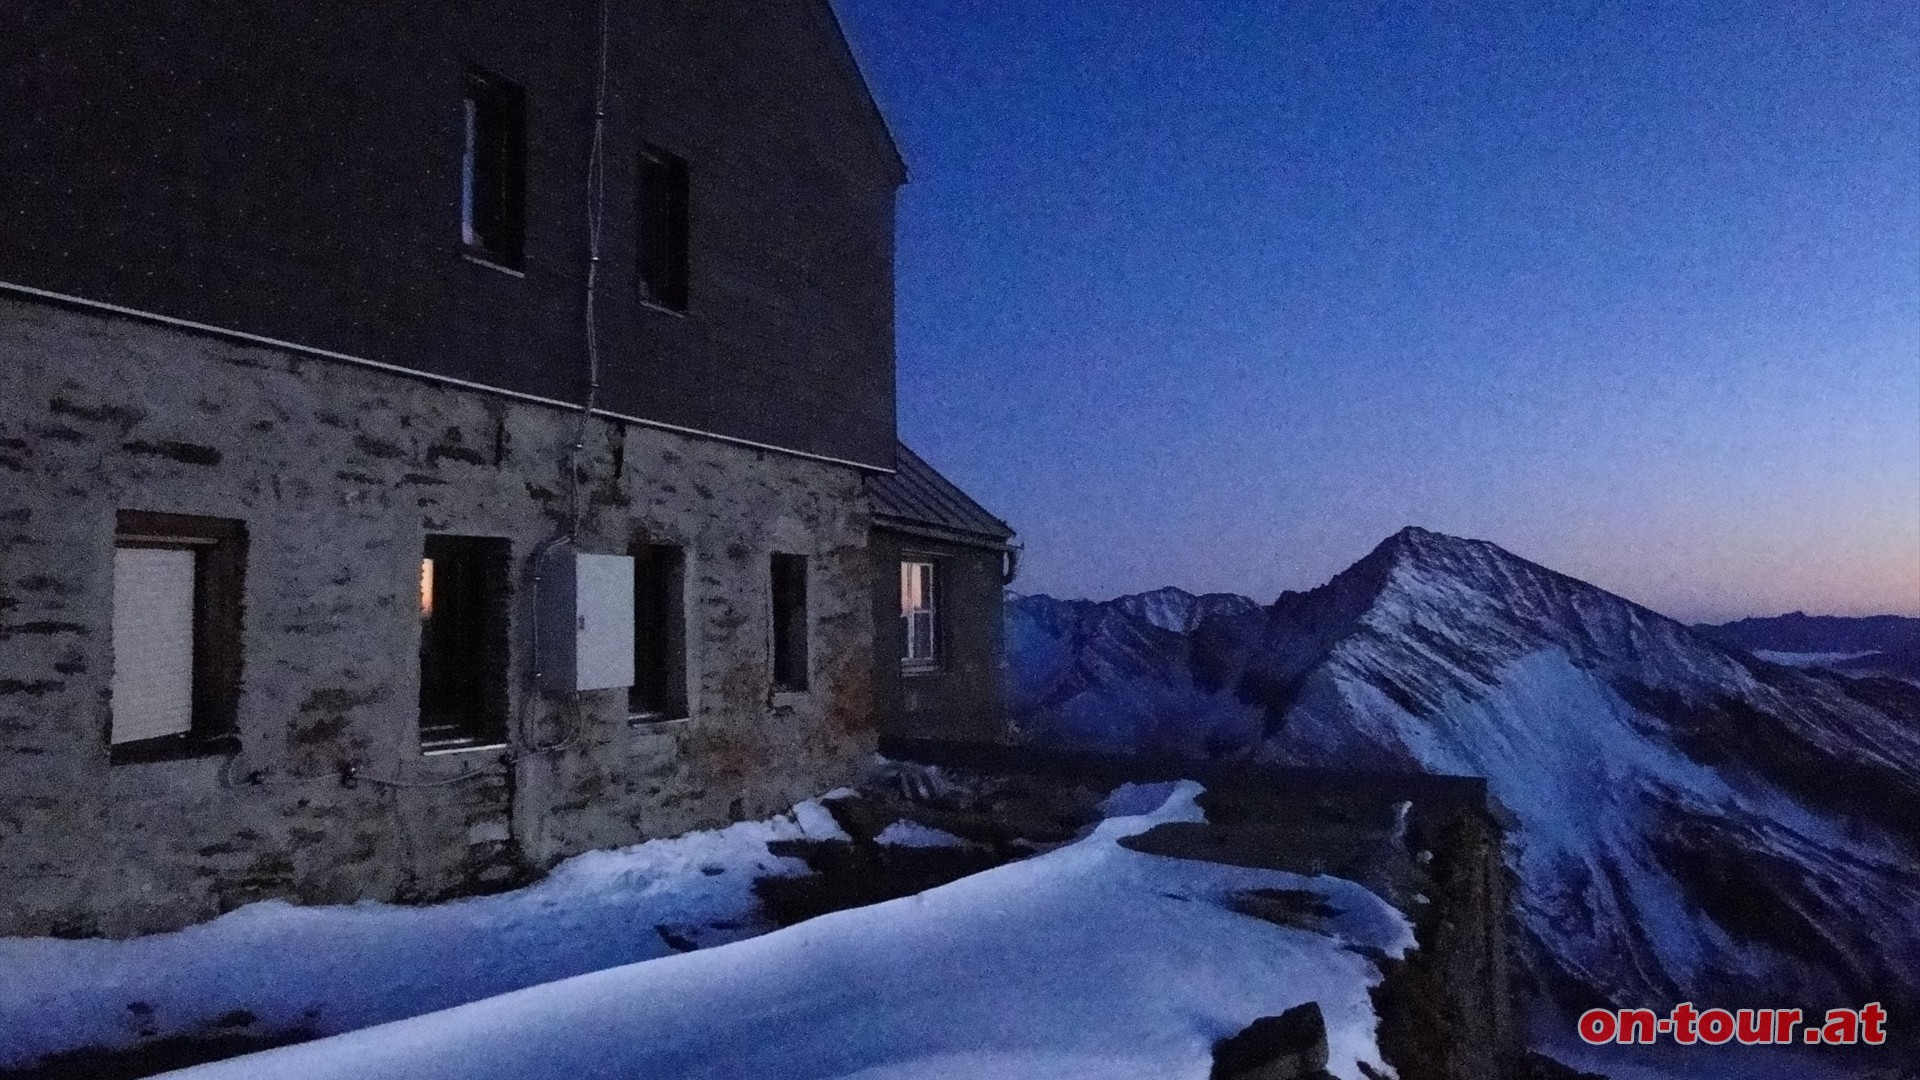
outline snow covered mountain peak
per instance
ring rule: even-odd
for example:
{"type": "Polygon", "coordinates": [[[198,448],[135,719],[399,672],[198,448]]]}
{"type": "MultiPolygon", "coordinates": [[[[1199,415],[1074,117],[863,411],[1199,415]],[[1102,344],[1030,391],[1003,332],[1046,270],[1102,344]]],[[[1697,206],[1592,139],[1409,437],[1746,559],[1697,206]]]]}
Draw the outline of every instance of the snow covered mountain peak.
{"type": "Polygon", "coordinates": [[[1487,541],[1460,538],[1410,526],[1388,538],[1357,563],[1317,590],[1282,595],[1271,610],[1275,636],[1294,641],[1310,636],[1325,645],[1320,655],[1293,657],[1298,664],[1334,660],[1359,677],[1377,682],[1416,715],[1431,712],[1450,694],[1470,695],[1494,681],[1499,668],[1546,648],[1562,652],[1572,665],[1697,702],[1701,689],[1752,688],[1760,662],[1740,650],[1727,648],[1677,621],[1583,581],[1538,565],[1487,541]]]}
{"type": "Polygon", "coordinates": [[[1218,593],[1195,595],[1177,587],[1167,586],[1156,590],[1122,597],[1112,602],[1121,610],[1154,626],[1177,633],[1189,633],[1202,621],[1212,617],[1245,613],[1259,606],[1244,596],[1218,593]]]}

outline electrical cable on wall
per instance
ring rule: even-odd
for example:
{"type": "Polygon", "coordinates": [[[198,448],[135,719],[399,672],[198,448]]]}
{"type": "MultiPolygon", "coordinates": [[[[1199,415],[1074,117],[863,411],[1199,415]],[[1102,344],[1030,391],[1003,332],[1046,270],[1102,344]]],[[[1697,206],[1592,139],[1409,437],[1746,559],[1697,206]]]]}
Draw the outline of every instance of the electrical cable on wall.
{"type": "MultiPolygon", "coordinates": [[[[584,339],[588,381],[578,415],[574,438],[565,457],[569,500],[567,527],[537,548],[531,559],[532,598],[536,616],[532,621],[533,672],[520,711],[520,728],[525,732],[528,703],[537,698],[541,658],[539,612],[542,562],[555,546],[576,542],[582,523],[580,464],[600,385],[600,360],[598,344],[597,301],[605,200],[605,131],[610,45],[610,0],[599,0],[598,49],[593,125],[586,179],[588,261],[584,303],[584,339]]],[[[573,745],[584,722],[579,691],[569,694],[570,729],[556,742],[538,745],[518,745],[509,752],[510,760],[563,750],[573,745]]]]}

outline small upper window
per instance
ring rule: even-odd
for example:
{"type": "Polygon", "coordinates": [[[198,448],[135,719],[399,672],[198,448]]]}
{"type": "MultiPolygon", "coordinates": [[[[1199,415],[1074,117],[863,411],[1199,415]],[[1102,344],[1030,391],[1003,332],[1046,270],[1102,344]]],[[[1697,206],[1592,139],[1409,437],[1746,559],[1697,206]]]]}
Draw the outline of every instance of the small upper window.
{"type": "Polygon", "coordinates": [[[688,306],[689,280],[689,174],[686,160],[649,143],[640,148],[637,219],[638,245],[637,273],[642,300],[675,311],[685,311],[688,306]]]}
{"type": "Polygon", "coordinates": [[[937,577],[936,564],[930,561],[902,560],[900,577],[902,630],[901,659],[903,669],[930,669],[937,666],[939,635],[937,605],[937,577]]]}
{"type": "Polygon", "coordinates": [[[494,75],[476,70],[467,74],[464,106],[464,147],[461,178],[462,240],[469,253],[487,261],[515,269],[523,267],[526,136],[524,92],[518,85],[494,75]]]}
{"type": "Polygon", "coordinates": [[[773,681],[776,690],[794,692],[807,690],[809,686],[807,561],[805,555],[773,554],[771,561],[773,681]]]}
{"type": "Polygon", "coordinates": [[[205,751],[210,741],[233,733],[239,688],[242,589],[247,535],[241,522],[169,514],[123,511],[118,514],[113,569],[111,720],[109,739],[114,762],[177,756],[205,751]]]}

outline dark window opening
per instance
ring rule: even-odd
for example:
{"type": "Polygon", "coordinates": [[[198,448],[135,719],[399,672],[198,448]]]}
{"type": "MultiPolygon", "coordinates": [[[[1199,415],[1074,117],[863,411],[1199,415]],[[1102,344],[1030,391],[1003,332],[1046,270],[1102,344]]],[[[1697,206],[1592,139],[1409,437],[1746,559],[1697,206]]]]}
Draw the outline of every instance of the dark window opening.
{"type": "Polygon", "coordinates": [[[506,683],[508,663],[508,591],[509,545],[504,539],[433,535],[426,537],[420,577],[420,743],[425,751],[503,744],[506,736],[506,683]]]}
{"type": "Polygon", "coordinates": [[[111,761],[120,763],[190,756],[234,748],[242,653],[242,610],[247,534],[240,521],[123,510],[117,514],[114,560],[112,632],[114,659],[109,737],[111,761]]]}
{"type": "Polygon", "coordinates": [[[808,660],[807,559],[799,555],[773,554],[771,567],[772,607],[773,683],[777,691],[805,691],[808,687],[808,660]]]}
{"type": "Polygon", "coordinates": [[[464,149],[461,180],[462,238],[468,252],[489,262],[515,269],[523,268],[524,252],[526,132],[524,91],[512,82],[484,72],[473,71],[467,76],[464,106],[464,149]]]}
{"type": "Polygon", "coordinates": [[[940,651],[938,577],[937,564],[931,560],[910,558],[901,561],[901,640],[900,653],[902,668],[908,672],[933,670],[938,667],[940,651]]]}
{"type": "Polygon", "coordinates": [[[676,719],[688,715],[685,664],[684,553],[678,546],[643,544],[634,546],[634,682],[629,694],[629,715],[636,720],[676,719]]]}
{"type": "Polygon", "coordinates": [[[641,298],[649,302],[677,312],[688,308],[689,276],[689,174],[686,160],[649,143],[641,148],[639,164],[637,222],[638,244],[637,271],[641,298]]]}

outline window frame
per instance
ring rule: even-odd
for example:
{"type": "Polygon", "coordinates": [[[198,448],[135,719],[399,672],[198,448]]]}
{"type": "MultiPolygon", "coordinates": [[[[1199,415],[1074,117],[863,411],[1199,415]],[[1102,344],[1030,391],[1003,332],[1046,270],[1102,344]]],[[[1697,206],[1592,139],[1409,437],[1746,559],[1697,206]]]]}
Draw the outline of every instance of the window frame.
{"type": "Polygon", "coordinates": [[[116,512],[114,552],[124,549],[187,550],[193,553],[191,720],[187,731],[136,740],[114,742],[111,697],[107,730],[110,765],[131,764],[238,753],[238,705],[243,664],[244,598],[248,531],[241,520],[148,511],[121,510],[116,512]]]}
{"type": "Polygon", "coordinates": [[[943,669],[945,656],[944,621],[942,617],[943,571],[941,560],[932,555],[914,552],[903,552],[900,557],[901,638],[899,652],[900,667],[903,675],[931,674],[943,669]],[[927,600],[924,608],[909,611],[906,606],[906,575],[907,567],[928,567],[925,591],[927,600]],[[913,656],[914,639],[912,616],[925,612],[930,624],[930,655],[913,656]]]}
{"type": "Polygon", "coordinates": [[[769,562],[769,628],[770,678],[772,691],[777,694],[805,694],[811,689],[810,559],[802,554],[772,553],[769,562]]]}
{"type": "Polygon", "coordinates": [[[504,538],[428,532],[422,542],[416,740],[420,754],[427,755],[502,748],[508,743],[508,675],[511,658],[511,542],[504,538]],[[451,599],[463,625],[445,624],[437,634],[430,618],[447,605],[440,593],[442,583],[463,593],[451,599]],[[430,651],[451,637],[459,639],[442,655],[451,668],[429,675],[430,651]],[[458,687],[463,700],[450,703],[444,699],[448,687],[458,687]],[[427,562],[434,561],[430,611],[427,562]]]}
{"type": "Polygon", "coordinates": [[[463,80],[460,185],[461,248],[467,257],[487,265],[521,274],[525,268],[528,143],[526,92],[519,83],[477,66],[469,66],[463,80]],[[496,211],[501,219],[489,228],[481,228],[482,161],[491,161],[499,170],[496,211]],[[483,158],[482,114],[489,109],[503,127],[483,158]]]}
{"type": "Polygon", "coordinates": [[[691,170],[686,157],[656,143],[644,140],[638,149],[635,180],[635,289],[642,304],[677,315],[689,311],[691,286],[691,170]]]}

